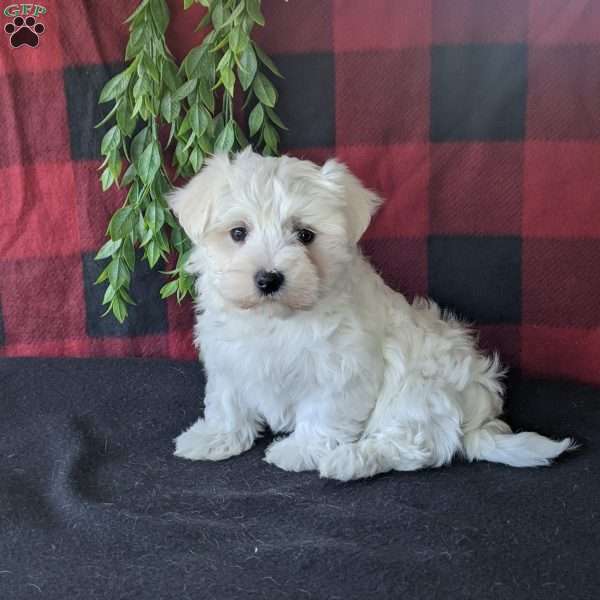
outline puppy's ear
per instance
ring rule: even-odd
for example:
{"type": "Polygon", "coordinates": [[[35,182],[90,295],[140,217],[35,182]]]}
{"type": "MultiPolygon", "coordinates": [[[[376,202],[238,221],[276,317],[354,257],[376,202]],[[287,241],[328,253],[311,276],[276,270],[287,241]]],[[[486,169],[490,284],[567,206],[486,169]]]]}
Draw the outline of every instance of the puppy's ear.
{"type": "Polygon", "coordinates": [[[215,203],[227,183],[230,164],[227,154],[219,154],[209,159],[205,167],[182,188],[174,190],[167,199],[170,206],[186,233],[194,243],[198,243],[208,227],[210,222],[215,203]]]}
{"type": "Polygon", "coordinates": [[[354,242],[358,242],[367,228],[372,216],[382,202],[381,198],[374,192],[365,188],[362,184],[349,170],[344,164],[331,159],[324,164],[321,170],[322,175],[340,188],[344,198],[350,235],[354,242]]]}

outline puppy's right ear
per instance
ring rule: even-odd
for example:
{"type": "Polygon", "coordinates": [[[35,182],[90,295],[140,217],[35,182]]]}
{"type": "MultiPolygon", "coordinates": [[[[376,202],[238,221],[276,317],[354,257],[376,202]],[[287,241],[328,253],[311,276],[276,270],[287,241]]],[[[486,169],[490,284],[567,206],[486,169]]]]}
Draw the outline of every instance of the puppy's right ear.
{"type": "Polygon", "coordinates": [[[205,167],[182,188],[177,189],[170,193],[167,199],[168,203],[188,237],[195,243],[199,242],[209,226],[216,202],[228,180],[227,178],[230,162],[227,154],[220,154],[208,159],[205,167]]]}
{"type": "Polygon", "coordinates": [[[338,186],[344,198],[349,231],[353,241],[357,243],[367,228],[372,216],[382,202],[381,198],[374,192],[366,188],[349,170],[345,165],[331,158],[321,167],[321,172],[325,178],[338,186]]]}

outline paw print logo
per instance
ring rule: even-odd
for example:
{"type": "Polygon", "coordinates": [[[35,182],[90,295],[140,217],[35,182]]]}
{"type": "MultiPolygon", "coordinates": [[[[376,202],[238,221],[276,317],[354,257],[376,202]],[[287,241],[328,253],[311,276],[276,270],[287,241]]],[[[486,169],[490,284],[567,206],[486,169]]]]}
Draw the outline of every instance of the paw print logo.
{"type": "Polygon", "coordinates": [[[12,23],[7,23],[4,28],[5,32],[10,35],[10,42],[13,48],[17,48],[24,45],[34,48],[38,46],[39,42],[39,36],[44,33],[45,29],[44,25],[36,21],[35,17],[29,15],[25,20],[20,15],[14,18],[12,23]]]}

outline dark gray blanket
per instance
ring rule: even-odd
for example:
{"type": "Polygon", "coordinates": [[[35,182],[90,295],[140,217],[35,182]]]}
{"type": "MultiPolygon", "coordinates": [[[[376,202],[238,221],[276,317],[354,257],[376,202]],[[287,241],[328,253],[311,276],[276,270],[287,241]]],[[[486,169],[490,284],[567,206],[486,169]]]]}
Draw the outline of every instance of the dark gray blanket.
{"type": "Polygon", "coordinates": [[[155,600],[263,598],[518,599],[598,599],[600,586],[600,391],[591,387],[535,381],[511,382],[508,419],[517,427],[532,428],[553,436],[574,435],[585,446],[549,468],[519,470],[485,463],[463,464],[431,471],[386,474],[372,480],[344,484],[320,479],[315,473],[289,474],[261,461],[267,439],[244,455],[221,463],[195,463],[173,458],[171,439],[199,415],[203,386],[202,372],[197,364],[127,360],[75,360],[5,359],[0,362],[1,415],[0,420],[0,599],[7,600],[42,598],[46,600],[109,599],[155,600]]]}

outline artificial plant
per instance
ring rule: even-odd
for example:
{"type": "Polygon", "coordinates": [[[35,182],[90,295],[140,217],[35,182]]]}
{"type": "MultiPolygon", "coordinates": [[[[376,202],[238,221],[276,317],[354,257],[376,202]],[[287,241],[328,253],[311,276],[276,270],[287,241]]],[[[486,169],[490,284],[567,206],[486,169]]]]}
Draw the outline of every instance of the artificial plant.
{"type": "Polygon", "coordinates": [[[165,202],[165,194],[172,186],[171,176],[189,178],[200,169],[206,157],[214,152],[229,152],[246,146],[249,142],[243,131],[247,131],[255,146],[266,154],[278,154],[279,130],[285,127],[275,112],[278,94],[269,76],[281,76],[275,65],[251,37],[254,26],[265,24],[260,0],[183,0],[185,10],[197,2],[207,9],[196,30],[209,29],[199,45],[191,49],[179,67],[165,43],[165,34],[170,16],[166,0],[142,0],[128,19],[130,34],[125,54],[126,68],[107,82],[100,95],[99,103],[112,102],[112,107],[99,125],[113,123],[102,139],[101,185],[104,192],[114,184],[128,189],[124,204],[112,216],[107,231],[108,240],[96,255],[96,260],[110,260],[95,283],[107,283],[102,304],[108,305],[105,314],[112,313],[122,323],[127,316],[127,305],[135,303],[130,294],[131,276],[139,253],[152,269],[161,261],[165,263],[173,252],[178,256],[174,268],[166,272],[169,278],[161,290],[162,299],[175,294],[179,302],[193,291],[193,279],[184,269],[191,244],[165,202]],[[164,156],[172,152],[172,169],[167,168],[164,156]],[[250,109],[246,128],[244,110],[235,110],[239,107],[250,109]]]}

